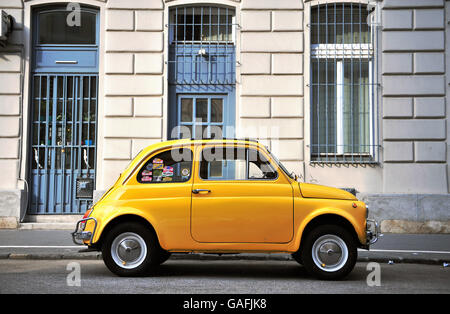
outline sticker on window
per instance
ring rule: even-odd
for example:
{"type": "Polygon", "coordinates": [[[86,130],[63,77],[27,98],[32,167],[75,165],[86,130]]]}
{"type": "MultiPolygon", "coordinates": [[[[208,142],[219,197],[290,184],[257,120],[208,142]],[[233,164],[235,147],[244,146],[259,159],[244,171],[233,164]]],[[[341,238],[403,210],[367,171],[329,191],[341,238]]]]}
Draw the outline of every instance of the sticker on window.
{"type": "Polygon", "coordinates": [[[153,178],[155,182],[161,182],[162,180],[162,169],[154,169],[153,172],[153,178]]]}
{"type": "Polygon", "coordinates": [[[191,174],[192,160],[192,151],[189,149],[174,149],[172,150],[164,151],[150,158],[138,174],[137,181],[141,183],[178,182],[185,182],[189,180],[191,174]],[[182,160],[174,159],[174,157],[180,156],[184,156],[182,160]],[[186,157],[188,152],[190,156],[186,157]]]}
{"type": "Polygon", "coordinates": [[[164,161],[162,159],[156,158],[152,161],[154,171],[155,169],[159,170],[160,169],[162,170],[164,167],[164,161]]]}
{"type": "Polygon", "coordinates": [[[181,173],[183,177],[188,177],[190,173],[190,172],[188,168],[183,168],[185,169],[182,169],[181,173]]]}
{"type": "Polygon", "coordinates": [[[143,176],[141,179],[142,182],[150,182],[152,181],[152,177],[150,176],[143,176]]]}
{"type": "Polygon", "coordinates": [[[152,176],[152,171],[150,170],[143,170],[142,175],[143,176],[152,176]]]}
{"type": "Polygon", "coordinates": [[[165,177],[172,177],[174,173],[173,171],[173,167],[169,166],[167,166],[163,168],[162,176],[165,177]]]}

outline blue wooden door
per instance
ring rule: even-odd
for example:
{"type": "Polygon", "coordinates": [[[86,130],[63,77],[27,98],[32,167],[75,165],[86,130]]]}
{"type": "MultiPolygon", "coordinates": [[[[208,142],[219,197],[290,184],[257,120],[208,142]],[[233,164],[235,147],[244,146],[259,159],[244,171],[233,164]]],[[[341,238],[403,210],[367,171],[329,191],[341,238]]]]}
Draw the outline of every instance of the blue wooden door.
{"type": "Polygon", "coordinates": [[[177,112],[177,123],[179,131],[178,138],[193,138],[197,139],[206,138],[222,138],[227,131],[226,129],[231,123],[226,111],[228,98],[228,94],[181,94],[178,95],[177,112]]]}
{"type": "Polygon", "coordinates": [[[95,184],[95,176],[98,88],[98,35],[97,31],[98,19],[98,11],[91,9],[83,8],[80,29],[70,29],[66,24],[67,9],[59,7],[49,7],[34,12],[34,28],[30,110],[30,130],[29,179],[30,183],[29,214],[75,214],[85,212],[92,203],[92,194],[95,184]],[[87,33],[83,27],[90,29],[92,33],[87,33]]]}
{"type": "Polygon", "coordinates": [[[185,137],[198,138],[209,138],[234,137],[235,113],[235,62],[236,64],[234,37],[234,10],[229,8],[208,6],[183,6],[170,9],[169,24],[169,131],[170,137],[175,138],[185,137]]]}

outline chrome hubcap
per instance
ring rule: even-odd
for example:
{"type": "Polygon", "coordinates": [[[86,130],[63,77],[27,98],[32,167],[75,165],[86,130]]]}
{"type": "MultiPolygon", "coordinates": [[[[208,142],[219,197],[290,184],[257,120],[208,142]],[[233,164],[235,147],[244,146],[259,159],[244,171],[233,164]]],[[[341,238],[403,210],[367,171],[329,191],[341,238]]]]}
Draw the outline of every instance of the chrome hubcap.
{"type": "Polygon", "coordinates": [[[348,257],[348,250],[347,246],[343,240],[339,237],[335,235],[323,235],[316,240],[313,245],[312,250],[312,254],[313,260],[317,267],[324,271],[331,272],[337,271],[343,267],[347,261],[348,257]]]}
{"type": "Polygon", "coordinates": [[[128,232],[118,235],[114,240],[111,246],[111,255],[113,259],[117,265],[123,268],[129,269],[137,267],[144,261],[147,254],[147,246],[143,238],[137,234],[132,232],[128,232]]]}

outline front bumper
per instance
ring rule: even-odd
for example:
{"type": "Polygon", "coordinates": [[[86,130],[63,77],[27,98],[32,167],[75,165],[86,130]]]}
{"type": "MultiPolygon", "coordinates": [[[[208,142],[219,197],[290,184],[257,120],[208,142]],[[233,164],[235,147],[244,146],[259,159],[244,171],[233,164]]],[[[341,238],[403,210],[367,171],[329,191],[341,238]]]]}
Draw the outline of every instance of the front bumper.
{"type": "Polygon", "coordinates": [[[78,221],[75,228],[75,231],[71,233],[73,242],[78,245],[83,245],[87,244],[88,241],[88,245],[92,245],[92,243],[97,227],[97,221],[94,217],[90,217],[88,218],[84,218],[78,221]],[[90,231],[84,231],[85,227],[90,220],[94,221],[94,226],[92,232],[90,231]]]}
{"type": "Polygon", "coordinates": [[[378,222],[372,219],[366,219],[366,245],[368,249],[370,245],[371,245],[377,242],[380,236],[381,237],[382,236],[380,228],[378,222]]]}

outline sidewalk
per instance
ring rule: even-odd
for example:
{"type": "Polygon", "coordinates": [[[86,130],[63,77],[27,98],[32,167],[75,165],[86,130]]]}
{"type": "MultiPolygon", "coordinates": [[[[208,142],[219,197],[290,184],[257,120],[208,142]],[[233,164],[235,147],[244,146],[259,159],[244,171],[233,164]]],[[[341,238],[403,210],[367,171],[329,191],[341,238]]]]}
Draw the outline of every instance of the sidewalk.
{"type": "MultiPolygon", "coordinates": [[[[358,261],[362,262],[397,263],[414,263],[447,265],[450,261],[450,234],[385,234],[379,241],[372,246],[370,251],[358,250],[358,261]]],[[[79,250],[86,248],[82,246],[76,246],[71,239],[70,230],[0,230],[0,259],[101,259],[101,252],[80,253],[79,250]]],[[[258,253],[252,254],[224,254],[220,256],[213,254],[202,254],[173,254],[171,259],[208,260],[292,260],[290,254],[262,254],[258,253]]]]}

